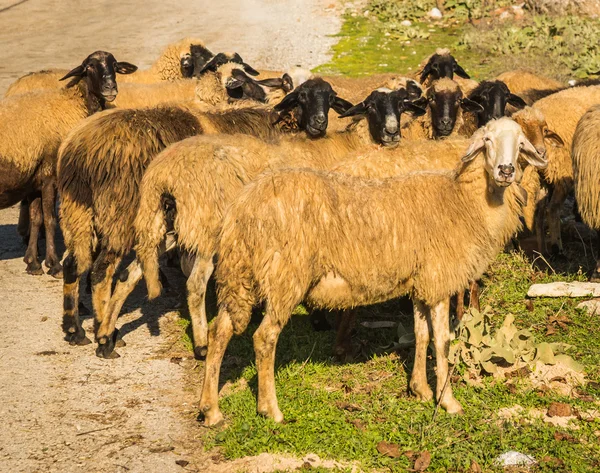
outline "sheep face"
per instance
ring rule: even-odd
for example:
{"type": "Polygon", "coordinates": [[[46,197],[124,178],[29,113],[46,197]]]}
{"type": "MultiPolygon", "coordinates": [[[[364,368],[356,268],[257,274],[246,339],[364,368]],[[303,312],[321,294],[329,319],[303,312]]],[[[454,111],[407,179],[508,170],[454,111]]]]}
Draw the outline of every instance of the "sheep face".
{"type": "Polygon", "coordinates": [[[180,61],[181,73],[183,78],[190,78],[194,76],[194,71],[201,71],[214,56],[207,48],[202,45],[191,44],[190,47],[189,53],[185,53],[181,56],[180,61]]]}
{"type": "Polygon", "coordinates": [[[521,126],[525,135],[533,145],[541,156],[545,156],[546,152],[546,142],[556,147],[563,147],[564,143],[560,136],[548,128],[545,118],[542,112],[538,109],[530,107],[525,108],[513,114],[511,118],[521,126]]]}
{"type": "Polygon", "coordinates": [[[499,187],[506,187],[515,182],[519,183],[522,177],[523,170],[519,162],[519,156],[523,157],[528,163],[540,169],[547,168],[547,160],[542,156],[525,136],[521,127],[511,119],[505,118],[490,121],[487,125],[477,130],[473,137],[470,145],[462,159],[463,163],[467,163],[472,160],[481,152],[485,152],[485,167],[494,184],[499,187]]]}
{"type": "Polygon", "coordinates": [[[89,93],[97,97],[102,103],[114,101],[118,92],[116,80],[116,73],[123,74],[130,74],[137,70],[136,66],[126,62],[117,62],[114,56],[110,53],[102,51],[96,51],[87,57],[81,65],[72,70],[59,80],[61,81],[72,77],[73,79],[67,84],[67,88],[71,87],[78,83],[81,79],[85,79],[89,93]]]}
{"type": "Polygon", "coordinates": [[[446,78],[453,79],[455,73],[460,77],[467,79],[471,78],[470,77],[447,50],[439,51],[432,55],[424,68],[419,80],[422,84],[430,75],[432,80],[436,80],[442,78],[446,78]]]}
{"type": "Polygon", "coordinates": [[[226,78],[225,85],[229,97],[233,99],[248,99],[264,103],[267,101],[267,88],[281,89],[287,93],[293,89],[293,83],[291,78],[288,74],[284,74],[281,78],[274,78],[257,81],[246,75],[246,73],[240,69],[233,69],[230,76],[226,78]]]}
{"type": "Polygon", "coordinates": [[[483,126],[492,119],[504,117],[506,105],[510,104],[517,108],[522,108],[526,106],[525,101],[516,95],[512,94],[504,82],[500,81],[484,81],[470,94],[469,99],[481,105],[482,110],[477,113],[478,126],[483,126]]]}
{"type": "Polygon", "coordinates": [[[431,114],[434,138],[444,137],[451,134],[456,124],[459,108],[468,111],[479,112],[483,112],[483,107],[475,102],[463,97],[463,93],[457,83],[447,78],[443,78],[433,83],[431,87],[427,90],[427,99],[431,114]]]}
{"type": "Polygon", "coordinates": [[[293,111],[297,118],[300,129],[304,130],[310,138],[318,138],[324,136],[327,130],[329,109],[332,108],[338,113],[342,114],[352,108],[352,103],[338,97],[329,83],[320,78],[314,78],[303,83],[285,97],[274,109],[280,113],[280,119],[282,119],[284,114],[293,111]]]}
{"type": "Polygon", "coordinates": [[[361,103],[353,107],[339,117],[346,117],[360,115],[366,116],[368,123],[371,137],[375,142],[384,146],[395,146],[399,143],[400,137],[400,114],[405,111],[410,111],[417,115],[423,115],[426,111],[409,100],[409,94],[406,89],[391,90],[386,88],[381,88],[374,91],[361,103]]]}
{"type": "Polygon", "coordinates": [[[228,63],[233,63],[240,64],[243,68],[244,71],[251,75],[256,76],[260,73],[242,60],[241,56],[237,53],[218,53],[201,68],[199,68],[197,72],[194,68],[194,74],[196,77],[200,77],[207,72],[216,72],[218,68],[228,63]]]}

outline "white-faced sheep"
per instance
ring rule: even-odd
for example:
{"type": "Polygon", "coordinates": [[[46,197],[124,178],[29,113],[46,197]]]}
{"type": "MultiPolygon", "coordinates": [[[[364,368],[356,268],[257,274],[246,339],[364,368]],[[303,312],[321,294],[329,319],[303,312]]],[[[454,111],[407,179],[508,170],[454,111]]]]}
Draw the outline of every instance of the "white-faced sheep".
{"type": "MultiPolygon", "coordinates": [[[[137,72],[121,82],[153,83],[165,80],[174,80],[191,77],[194,73],[194,67],[198,70],[203,67],[214,56],[204,45],[202,41],[191,38],[186,38],[166,47],[159,57],[149,69],[137,72]]],[[[34,90],[61,88],[63,84],[58,81],[70,71],[66,70],[51,69],[30,73],[16,80],[6,91],[5,97],[16,95],[34,90]]]]}
{"type": "Polygon", "coordinates": [[[297,304],[304,299],[316,305],[331,308],[345,308],[381,302],[409,292],[413,300],[415,317],[416,354],[410,387],[420,399],[431,399],[433,394],[427,383],[425,364],[429,339],[428,318],[433,328],[437,370],[436,398],[449,413],[462,413],[462,407],[447,386],[449,334],[448,298],[471,280],[477,279],[519,226],[521,210],[517,187],[510,184],[522,173],[519,156],[535,166],[542,167],[546,164],[513,121],[503,118],[491,122],[477,132],[456,171],[420,172],[383,180],[371,180],[309,170],[292,170],[275,172],[249,184],[226,212],[218,246],[219,261],[217,272],[219,314],[209,329],[208,351],[200,408],[207,425],[215,425],[224,419],[218,407],[219,372],[224,352],[233,333],[241,333],[248,326],[252,305],[265,301],[266,312],[254,336],[258,382],[258,412],[280,422],[284,417],[277,404],[274,379],[275,346],[280,333],[297,304]]]}
{"type": "MultiPolygon", "coordinates": [[[[134,236],[131,230],[139,201],[139,183],[148,164],[168,145],[193,135],[212,133],[244,133],[259,136],[264,139],[275,139],[279,132],[272,124],[274,120],[273,111],[262,108],[244,108],[205,112],[191,108],[170,106],[135,110],[115,110],[87,120],[71,132],[60,148],[58,168],[58,185],[61,196],[61,224],[68,252],[65,262],[63,329],[69,342],[73,344],[89,343],[81,326],[78,313],[78,292],[80,275],[91,267],[92,299],[96,319],[97,337],[100,344],[97,351],[99,356],[116,356],[113,352],[116,336],[110,340],[102,334],[108,317],[112,278],[117,265],[123,256],[129,253],[134,243],[134,236]],[[93,256],[93,246],[97,246],[97,256],[93,256]],[[97,237],[98,244],[92,244],[97,237]]],[[[290,94],[275,109],[282,112],[294,108],[300,109],[299,127],[312,136],[320,136],[325,133],[327,121],[323,119],[332,103],[343,112],[352,105],[335,96],[330,86],[321,80],[310,80],[290,94]]]]}
{"type": "MultiPolygon", "coordinates": [[[[266,170],[284,167],[310,167],[314,169],[329,169],[349,152],[358,149],[375,149],[377,145],[394,146],[398,144],[400,114],[405,110],[419,110],[410,103],[406,90],[384,92],[378,89],[360,104],[347,111],[344,116],[367,115],[366,123],[360,123],[351,131],[332,134],[317,141],[304,139],[283,139],[273,143],[266,143],[252,137],[237,136],[234,140],[224,136],[190,138],[165,149],[148,168],[142,181],[140,204],[135,224],[137,244],[135,249],[142,266],[150,298],[156,297],[160,292],[158,273],[159,248],[165,237],[168,228],[172,226],[179,247],[195,256],[195,263],[188,282],[188,303],[192,324],[196,357],[203,357],[206,353],[207,322],[204,301],[206,286],[212,271],[218,234],[224,210],[245,185],[266,170]],[[163,212],[164,198],[174,210],[170,218],[175,220],[171,224],[167,223],[163,212]]],[[[112,334],[118,313],[111,316],[113,322],[109,334],[112,334]]]]}
{"type": "MultiPolygon", "coordinates": [[[[600,191],[598,186],[600,171],[600,105],[595,105],[587,111],[578,123],[573,139],[572,155],[573,159],[574,182],[575,194],[579,211],[583,221],[591,228],[595,230],[600,234],[600,191]]],[[[599,258],[594,272],[591,277],[591,282],[600,282],[600,258],[599,258]]]]}
{"type": "Polygon", "coordinates": [[[600,86],[590,86],[588,87],[575,87],[564,90],[544,98],[534,103],[533,108],[540,110],[543,114],[549,127],[556,133],[564,145],[560,147],[548,146],[548,167],[544,172],[545,180],[550,184],[552,189],[548,204],[549,240],[551,251],[556,254],[562,252],[562,245],[560,215],[564,201],[573,188],[573,168],[571,156],[571,149],[573,137],[578,122],[591,105],[600,104],[600,86]]]}
{"type": "Polygon", "coordinates": [[[72,78],[67,89],[32,92],[4,99],[0,103],[0,165],[2,177],[0,185],[0,208],[6,208],[26,198],[29,203],[30,227],[29,242],[25,258],[28,274],[42,274],[42,268],[38,260],[37,241],[42,222],[46,232],[46,256],[45,263],[51,275],[61,277],[62,269],[56,252],[54,238],[56,223],[55,211],[56,195],[56,163],[58,149],[62,140],[75,125],[89,115],[104,108],[107,101],[113,100],[116,95],[116,73],[132,73],[136,68],[132,64],[116,61],[112,54],[99,51],[87,57],[82,64],[68,73],[64,78],[72,78]]]}

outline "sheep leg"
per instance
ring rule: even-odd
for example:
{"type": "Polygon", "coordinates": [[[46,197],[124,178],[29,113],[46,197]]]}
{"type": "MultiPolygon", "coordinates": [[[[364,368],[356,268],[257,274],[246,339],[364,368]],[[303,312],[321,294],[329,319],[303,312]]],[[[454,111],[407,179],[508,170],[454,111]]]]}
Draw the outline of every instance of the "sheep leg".
{"type": "Polygon", "coordinates": [[[40,196],[35,196],[30,202],[29,208],[30,222],[30,233],[28,246],[24,257],[24,261],[27,265],[26,272],[32,275],[39,275],[43,274],[42,266],[38,260],[38,241],[40,229],[43,223],[42,208],[42,200],[40,196]]]}
{"type": "Polygon", "coordinates": [[[99,337],[98,329],[106,323],[105,319],[109,317],[108,310],[110,305],[112,281],[116,268],[122,259],[114,252],[103,248],[98,257],[93,263],[91,271],[92,293],[92,301],[95,317],[95,327],[96,339],[99,344],[96,351],[96,355],[103,358],[115,358],[120,357],[114,350],[118,332],[114,331],[111,338],[105,336],[99,337]]]}
{"type": "Polygon", "coordinates": [[[436,386],[436,398],[439,404],[450,414],[462,414],[463,410],[461,405],[454,397],[452,393],[451,382],[448,378],[448,358],[450,338],[449,325],[449,300],[446,299],[435,305],[431,310],[431,320],[433,331],[436,360],[437,381],[436,386]]]}
{"type": "Polygon", "coordinates": [[[546,241],[545,216],[547,205],[547,198],[545,197],[538,202],[535,213],[535,225],[536,241],[538,252],[542,254],[547,254],[546,241]]]}
{"type": "Polygon", "coordinates": [[[471,281],[469,291],[470,292],[469,307],[478,311],[480,311],[480,298],[479,300],[480,290],[478,281],[471,281]]]}
{"type": "Polygon", "coordinates": [[[65,340],[72,345],[86,345],[91,343],[81,325],[79,314],[79,292],[81,271],[78,268],[75,257],[70,254],[68,254],[64,261],[63,299],[63,318],[62,327],[65,334],[65,340]]]}
{"type": "Polygon", "coordinates": [[[30,231],[29,207],[29,203],[27,199],[23,199],[20,203],[19,214],[19,218],[17,228],[18,233],[22,237],[23,243],[27,244],[28,242],[30,231]]]}
{"type": "Polygon", "coordinates": [[[210,326],[208,336],[208,348],[205,366],[205,374],[200,403],[200,409],[204,416],[204,424],[207,426],[214,426],[220,424],[223,420],[223,416],[218,407],[218,393],[220,369],[225,351],[230,340],[233,334],[233,324],[229,313],[224,309],[220,309],[218,315],[210,326]]]}
{"type": "Polygon", "coordinates": [[[548,216],[549,224],[550,242],[552,254],[557,255],[562,253],[563,248],[561,234],[561,223],[560,216],[562,207],[567,196],[567,190],[565,184],[559,183],[554,186],[548,207],[548,216]]]}
{"type": "Polygon", "coordinates": [[[458,322],[462,321],[464,314],[465,310],[464,306],[465,290],[463,289],[456,294],[457,301],[456,304],[456,321],[458,322]]]}
{"type": "Polygon", "coordinates": [[[433,393],[427,382],[426,369],[426,363],[427,349],[430,337],[428,320],[429,316],[429,308],[421,301],[417,300],[413,300],[414,322],[414,329],[416,345],[415,352],[415,359],[409,386],[411,390],[419,400],[426,401],[433,399],[433,393]]]}
{"type": "Polygon", "coordinates": [[[196,359],[204,359],[207,353],[207,333],[208,329],[205,298],[206,294],[207,285],[214,268],[212,257],[208,259],[203,259],[197,256],[192,270],[190,276],[187,281],[188,299],[188,307],[191,320],[193,337],[194,353],[196,359]]]}
{"type": "Polygon", "coordinates": [[[264,317],[259,327],[256,331],[253,337],[256,360],[256,364],[258,375],[258,413],[267,417],[271,418],[276,422],[281,422],[283,419],[283,415],[278,406],[276,392],[274,376],[275,352],[278,339],[285,322],[280,320],[276,315],[271,303],[267,303],[267,309],[264,317]]]}
{"type": "Polygon", "coordinates": [[[45,181],[42,188],[42,200],[44,225],[46,236],[46,249],[45,264],[48,269],[48,274],[58,279],[63,277],[63,269],[57,254],[55,244],[56,222],[56,198],[57,194],[55,177],[53,177],[45,181]]]}
{"type": "Polygon", "coordinates": [[[341,359],[351,356],[352,352],[351,333],[354,327],[356,319],[357,311],[356,309],[346,309],[348,310],[337,311],[336,316],[337,320],[337,330],[334,354],[341,359]]]}
{"type": "Polygon", "coordinates": [[[118,338],[118,331],[116,328],[116,323],[119,315],[126,300],[142,277],[142,270],[137,258],[125,269],[120,274],[109,304],[108,311],[108,316],[97,326],[96,337],[99,340],[114,340],[115,347],[120,347],[125,346],[125,342],[118,338]]]}

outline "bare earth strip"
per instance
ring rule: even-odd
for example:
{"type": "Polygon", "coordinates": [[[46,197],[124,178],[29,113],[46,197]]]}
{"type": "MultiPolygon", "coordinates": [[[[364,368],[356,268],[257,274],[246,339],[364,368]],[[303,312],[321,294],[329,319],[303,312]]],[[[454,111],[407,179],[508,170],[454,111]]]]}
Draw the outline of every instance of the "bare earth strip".
{"type": "MultiPolygon", "coordinates": [[[[170,312],[180,300],[176,297],[163,297],[156,303],[147,303],[143,284],[129,299],[118,325],[123,327],[127,347],[117,349],[123,357],[108,362],[95,357],[94,346],[72,347],[63,341],[60,327],[62,282],[47,276],[33,277],[24,273],[24,248],[16,231],[17,209],[0,210],[0,466],[0,472],[112,472],[166,473],[188,471],[260,471],[303,464],[263,457],[225,465],[202,452],[199,424],[195,421],[199,367],[178,346],[177,312],[170,312]],[[177,459],[191,462],[184,468],[176,464],[177,459]]],[[[310,68],[327,60],[329,48],[335,40],[329,36],[339,31],[340,19],[320,0],[203,0],[188,2],[169,0],[80,2],[72,0],[0,0],[0,95],[15,78],[31,71],[52,67],[63,68],[74,67],[93,50],[107,49],[118,58],[146,68],[167,43],[189,35],[203,38],[212,51],[235,50],[256,67],[281,70],[297,63],[310,68]]],[[[92,319],[83,322],[91,339],[92,319]]],[[[178,289],[183,290],[183,281],[173,272],[178,289]]],[[[82,291],[84,303],[90,308],[90,298],[82,291]]]]}

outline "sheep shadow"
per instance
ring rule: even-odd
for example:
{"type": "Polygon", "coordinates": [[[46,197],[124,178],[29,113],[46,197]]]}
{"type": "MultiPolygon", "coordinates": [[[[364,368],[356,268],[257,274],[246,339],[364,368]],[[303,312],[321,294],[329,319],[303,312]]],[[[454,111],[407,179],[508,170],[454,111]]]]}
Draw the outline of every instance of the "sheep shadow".
{"type": "MultiPolygon", "coordinates": [[[[25,255],[27,244],[18,232],[16,224],[4,224],[0,226],[0,260],[7,260],[19,258],[23,258],[25,255]]],[[[38,241],[38,258],[41,263],[44,260],[46,247],[45,242],[45,234],[42,227],[38,241]]],[[[65,251],[65,247],[63,238],[59,228],[57,227],[55,239],[57,253],[60,259],[65,251]]]]}

